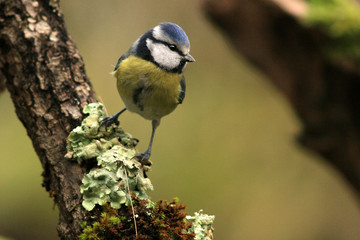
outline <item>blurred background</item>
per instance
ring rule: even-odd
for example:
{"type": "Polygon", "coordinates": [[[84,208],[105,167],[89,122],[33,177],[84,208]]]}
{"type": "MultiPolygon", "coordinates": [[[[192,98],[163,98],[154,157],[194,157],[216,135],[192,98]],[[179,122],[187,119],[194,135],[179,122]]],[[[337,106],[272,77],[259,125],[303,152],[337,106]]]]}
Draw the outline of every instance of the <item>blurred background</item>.
{"type": "MultiPolygon", "coordinates": [[[[201,2],[192,0],[174,1],[157,0],[151,1],[130,1],[62,0],[61,5],[69,31],[85,61],[87,73],[99,98],[105,103],[109,114],[113,114],[124,107],[115,87],[115,80],[110,74],[119,58],[143,32],[164,21],[176,22],[185,30],[191,42],[191,55],[196,58],[196,63],[190,63],[185,71],[187,90],[185,101],[170,115],[164,118],[156,134],[152,155],[153,166],[149,176],[155,188],[150,194],[153,201],[177,197],[186,204],[188,214],[203,208],[205,213],[216,215],[215,224],[215,239],[276,240],[339,240],[360,239],[360,213],[357,199],[342,177],[317,156],[299,146],[295,139],[302,126],[283,96],[267,81],[265,76],[233,51],[225,39],[207,20],[201,10],[201,2]]],[[[0,120],[0,149],[1,153],[0,170],[0,235],[13,239],[56,239],[57,210],[52,200],[42,186],[42,168],[24,128],[17,118],[9,94],[6,92],[0,95],[0,108],[2,112],[0,120]]],[[[140,140],[138,150],[145,151],[151,134],[151,123],[134,114],[127,112],[119,118],[124,129],[140,140]]]]}

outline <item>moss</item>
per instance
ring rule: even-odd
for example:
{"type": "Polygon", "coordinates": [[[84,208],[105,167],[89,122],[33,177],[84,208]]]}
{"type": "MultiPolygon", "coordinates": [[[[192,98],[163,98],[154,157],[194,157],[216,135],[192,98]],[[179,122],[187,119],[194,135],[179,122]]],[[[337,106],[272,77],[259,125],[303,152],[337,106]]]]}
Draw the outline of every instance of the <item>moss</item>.
{"type": "Polygon", "coordinates": [[[122,208],[117,210],[105,205],[98,211],[102,211],[99,218],[93,220],[93,222],[82,225],[83,229],[80,239],[84,240],[117,239],[171,239],[188,240],[195,238],[195,234],[186,232],[191,228],[191,222],[186,220],[185,206],[173,200],[172,202],[160,201],[153,203],[149,200],[144,200],[140,199],[134,195],[133,200],[134,209],[136,217],[138,237],[136,237],[133,219],[124,218],[123,215],[132,216],[132,209],[128,206],[122,206],[122,208]]]}
{"type": "Polygon", "coordinates": [[[308,0],[309,4],[309,8],[308,13],[304,19],[304,23],[308,26],[313,26],[319,28],[329,39],[329,41],[325,48],[330,57],[339,60],[345,60],[343,59],[351,60],[358,64],[360,63],[360,6],[356,1],[352,0],[308,0]]]}

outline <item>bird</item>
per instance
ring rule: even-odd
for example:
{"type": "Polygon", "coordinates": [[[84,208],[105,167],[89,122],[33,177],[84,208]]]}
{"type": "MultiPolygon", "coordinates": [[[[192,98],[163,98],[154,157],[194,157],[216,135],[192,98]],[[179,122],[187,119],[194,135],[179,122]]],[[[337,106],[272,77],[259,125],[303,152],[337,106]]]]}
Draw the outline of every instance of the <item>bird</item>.
{"type": "Polygon", "coordinates": [[[135,157],[142,163],[147,162],[150,158],[155,132],[162,118],[174,111],[175,108],[184,101],[186,88],[185,79],[183,73],[188,62],[193,62],[196,60],[190,54],[190,42],[187,35],[181,27],[174,23],[168,22],[164,22],[147,31],[134,42],[127,52],[120,57],[112,73],[117,80],[117,87],[119,94],[125,105],[123,109],[111,116],[103,118],[99,125],[109,127],[112,123],[119,124],[118,118],[120,114],[127,110],[138,114],[144,118],[152,121],[152,131],[150,141],[146,152],[136,154],[135,157]]]}

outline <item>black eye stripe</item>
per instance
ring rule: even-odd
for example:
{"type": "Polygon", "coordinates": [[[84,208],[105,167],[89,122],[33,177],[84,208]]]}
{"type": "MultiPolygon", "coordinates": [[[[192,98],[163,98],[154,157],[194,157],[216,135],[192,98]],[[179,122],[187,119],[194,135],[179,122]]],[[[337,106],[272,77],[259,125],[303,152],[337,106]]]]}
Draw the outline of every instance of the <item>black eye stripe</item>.
{"type": "Polygon", "coordinates": [[[160,41],[160,42],[169,47],[170,50],[176,52],[180,54],[178,55],[184,56],[184,54],[178,49],[176,45],[172,44],[169,44],[165,42],[160,41]]]}
{"type": "Polygon", "coordinates": [[[161,43],[167,46],[168,48],[169,46],[169,49],[178,53],[180,54],[178,55],[185,56],[177,47],[176,45],[172,44],[170,44],[166,42],[156,39],[152,36],[149,38],[155,43],[161,43]],[[175,47],[173,50],[171,46],[175,47]]]}

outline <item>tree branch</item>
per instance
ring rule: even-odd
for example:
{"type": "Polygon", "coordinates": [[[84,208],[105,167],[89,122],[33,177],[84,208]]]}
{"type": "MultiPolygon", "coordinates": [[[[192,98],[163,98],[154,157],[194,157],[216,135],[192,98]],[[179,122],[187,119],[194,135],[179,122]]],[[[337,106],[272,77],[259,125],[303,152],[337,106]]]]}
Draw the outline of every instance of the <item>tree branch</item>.
{"type": "Polygon", "coordinates": [[[304,146],[320,154],[340,172],[356,190],[360,194],[360,150],[359,146],[360,130],[360,74],[357,63],[351,60],[343,58],[337,60],[331,59],[324,49],[330,41],[329,37],[317,27],[305,26],[301,21],[308,10],[308,2],[301,0],[288,1],[280,0],[228,0],[224,1],[206,0],[204,6],[204,10],[209,17],[229,38],[234,47],[267,75],[272,82],[284,93],[293,106],[303,124],[303,131],[299,139],[304,146]]]}
{"type": "Polygon", "coordinates": [[[75,126],[79,125],[84,116],[81,111],[84,106],[97,100],[85,72],[83,61],[71,38],[67,33],[62,15],[57,4],[52,4],[48,1],[26,0],[0,1],[0,77],[6,79],[6,86],[10,93],[15,106],[17,115],[26,129],[44,169],[43,175],[45,188],[54,199],[60,211],[60,219],[58,227],[58,231],[61,238],[72,239],[77,239],[81,232],[80,226],[86,212],[81,206],[80,183],[85,170],[76,163],[65,159],[66,147],[66,139],[69,133],[75,126]]]}

